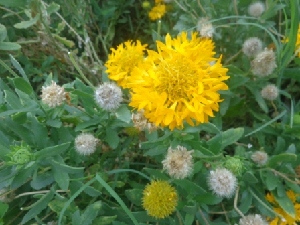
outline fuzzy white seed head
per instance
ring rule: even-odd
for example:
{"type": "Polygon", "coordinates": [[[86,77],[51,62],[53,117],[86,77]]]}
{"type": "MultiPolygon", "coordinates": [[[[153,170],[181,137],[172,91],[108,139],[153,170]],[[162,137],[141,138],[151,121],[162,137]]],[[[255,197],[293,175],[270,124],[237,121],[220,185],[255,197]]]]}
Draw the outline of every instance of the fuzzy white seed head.
{"type": "Polygon", "coordinates": [[[257,214],[253,215],[251,214],[247,216],[244,216],[246,217],[240,219],[239,224],[240,225],[268,225],[268,223],[260,216],[262,215],[257,214]]]}
{"type": "Polygon", "coordinates": [[[96,150],[97,143],[100,141],[91,134],[87,133],[83,133],[79,135],[78,135],[75,140],[75,149],[79,154],[84,155],[89,155],[95,152],[96,150]]]}
{"type": "Polygon", "coordinates": [[[41,93],[42,102],[52,108],[56,107],[62,104],[66,99],[66,94],[63,87],[62,87],[58,85],[53,81],[52,81],[51,85],[45,87],[44,85],[42,88],[42,95],[41,93]]]}
{"type": "Polygon", "coordinates": [[[264,77],[270,75],[274,70],[277,67],[275,53],[272,51],[274,50],[266,49],[265,50],[257,54],[251,63],[252,71],[253,74],[260,77],[264,77]]]}
{"type": "Polygon", "coordinates": [[[95,99],[99,106],[105,110],[111,112],[119,108],[120,104],[122,101],[122,92],[121,88],[116,85],[116,84],[108,82],[106,82],[99,86],[95,91],[95,99]]]}
{"type": "Polygon", "coordinates": [[[211,38],[212,38],[213,34],[214,34],[215,30],[213,26],[210,21],[206,18],[200,18],[198,21],[197,26],[197,30],[202,37],[211,38]]]}
{"type": "Polygon", "coordinates": [[[136,127],[139,131],[143,131],[146,130],[150,132],[151,132],[157,129],[158,128],[154,125],[156,124],[150,123],[144,115],[144,110],[140,110],[137,112],[132,114],[132,119],[135,129],[136,127]]]}
{"type": "Polygon", "coordinates": [[[165,158],[162,162],[163,166],[163,169],[167,171],[168,174],[172,177],[176,179],[183,179],[187,177],[192,173],[193,169],[193,160],[192,156],[193,150],[189,151],[184,147],[182,146],[177,146],[176,149],[169,148],[167,154],[165,158]]]}
{"type": "Polygon", "coordinates": [[[258,151],[254,152],[251,156],[251,158],[256,164],[261,165],[265,165],[267,162],[268,158],[268,154],[264,152],[260,151],[258,151]]]}
{"type": "Polygon", "coordinates": [[[258,53],[262,51],[262,46],[263,46],[262,42],[259,38],[255,37],[250,37],[252,38],[248,38],[244,43],[242,49],[243,53],[249,57],[253,57],[258,54],[258,53]]]}
{"type": "Polygon", "coordinates": [[[272,84],[268,84],[268,85],[264,87],[261,91],[261,96],[265,99],[271,101],[275,100],[278,96],[279,95],[279,91],[276,85],[272,84]]]}
{"type": "Polygon", "coordinates": [[[248,12],[250,16],[256,17],[260,17],[265,10],[265,4],[260,1],[253,3],[248,7],[248,12]]]}
{"type": "Polygon", "coordinates": [[[221,197],[225,197],[228,198],[232,197],[236,189],[237,185],[237,179],[235,175],[230,171],[228,169],[222,168],[218,168],[218,169],[210,171],[210,173],[208,177],[208,184],[210,189],[217,195],[221,197]]]}

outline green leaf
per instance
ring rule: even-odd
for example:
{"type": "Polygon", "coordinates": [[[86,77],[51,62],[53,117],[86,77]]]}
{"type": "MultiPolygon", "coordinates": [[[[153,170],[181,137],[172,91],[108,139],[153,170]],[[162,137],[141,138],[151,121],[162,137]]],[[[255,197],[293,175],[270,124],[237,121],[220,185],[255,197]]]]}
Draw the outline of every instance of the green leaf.
{"type": "Polygon", "coordinates": [[[289,199],[287,195],[284,192],[284,195],[280,197],[275,194],[274,195],[275,199],[283,210],[290,215],[290,216],[294,218],[295,216],[295,210],[293,202],[289,199]]]}
{"type": "Polygon", "coordinates": [[[119,144],[120,139],[117,132],[114,130],[110,128],[107,128],[106,131],[106,137],[104,139],[109,145],[112,149],[116,149],[119,144]]]}
{"type": "Polygon", "coordinates": [[[290,163],[296,161],[297,157],[297,155],[296,154],[288,153],[284,153],[280,154],[273,156],[269,159],[268,165],[273,168],[274,167],[277,165],[279,165],[283,163],[290,163]]]}
{"type": "Polygon", "coordinates": [[[46,8],[48,14],[51,15],[52,13],[56,13],[60,8],[60,5],[57,4],[53,2],[47,6],[47,10],[46,8]]]}
{"type": "Polygon", "coordinates": [[[21,224],[25,224],[26,223],[37,215],[48,206],[49,201],[50,202],[54,195],[54,191],[52,190],[51,190],[40,199],[32,205],[30,210],[26,213],[22,220],[21,224]]]}
{"type": "Polygon", "coordinates": [[[122,105],[116,110],[116,114],[117,118],[126,123],[129,123],[131,120],[131,113],[127,106],[126,105],[122,105]]]}
{"type": "Polygon", "coordinates": [[[222,149],[223,149],[227,146],[234,143],[240,139],[243,136],[244,132],[244,128],[237,128],[233,129],[230,129],[223,132],[222,133],[222,149]]]}
{"type": "Polygon", "coordinates": [[[78,173],[83,172],[84,168],[85,167],[72,167],[62,163],[56,161],[52,159],[48,162],[50,162],[52,166],[56,168],[57,170],[62,171],[68,173],[78,173]]]}
{"type": "Polygon", "coordinates": [[[215,205],[220,203],[223,199],[224,198],[219,197],[214,194],[210,193],[203,193],[205,194],[200,194],[195,197],[195,200],[198,201],[196,202],[200,204],[211,205],[215,205]]]}
{"type": "Polygon", "coordinates": [[[164,173],[161,170],[148,168],[144,167],[143,170],[150,175],[152,179],[168,180],[169,177],[164,173]]]}
{"type": "Polygon", "coordinates": [[[3,218],[9,207],[8,204],[1,202],[0,203],[0,218],[3,218]]]}
{"type": "Polygon", "coordinates": [[[258,182],[258,180],[254,175],[252,172],[248,171],[244,174],[243,179],[243,180],[247,182],[248,183],[254,184],[258,182]]]}
{"type": "Polygon", "coordinates": [[[62,37],[56,34],[52,34],[54,38],[55,38],[61,43],[70,48],[74,47],[74,45],[75,45],[73,41],[68,40],[64,37],[62,37]]]}
{"type": "Polygon", "coordinates": [[[0,50],[9,51],[13,51],[18,50],[22,47],[18,44],[13,42],[0,42],[0,50]]]}
{"type": "Polygon", "coordinates": [[[134,204],[138,206],[141,206],[142,202],[141,201],[143,194],[143,190],[139,189],[133,189],[129,190],[126,190],[125,193],[126,197],[134,204]]]}
{"type": "Polygon", "coordinates": [[[38,159],[46,158],[49,157],[57,155],[59,155],[65,151],[70,145],[70,142],[66,142],[68,143],[65,143],[58,145],[45,148],[35,153],[35,157],[38,159]]]}
{"type": "Polygon", "coordinates": [[[266,185],[267,189],[271,191],[276,189],[278,185],[278,184],[282,183],[281,182],[280,178],[273,173],[269,171],[267,171],[264,177],[264,182],[266,185]]]}
{"type": "Polygon", "coordinates": [[[54,178],[58,185],[62,190],[68,190],[69,184],[69,177],[68,173],[67,173],[63,171],[58,170],[56,167],[52,167],[53,171],[54,178]]]}
{"type": "Polygon", "coordinates": [[[13,66],[22,76],[26,81],[30,84],[29,80],[25,72],[17,60],[10,54],[9,53],[10,59],[10,60],[13,66]]]}
{"type": "Polygon", "coordinates": [[[36,24],[40,17],[40,15],[38,12],[35,17],[27,21],[23,21],[14,25],[15,28],[20,29],[25,29],[34,25],[35,24],[36,24]]]}
{"type": "Polygon", "coordinates": [[[185,190],[186,193],[190,195],[190,194],[195,195],[203,195],[208,194],[205,190],[194,182],[193,182],[189,180],[184,180],[184,182],[181,180],[174,180],[173,182],[184,190],[185,190]]]}
{"type": "Polygon", "coordinates": [[[72,218],[72,225],[81,225],[81,219],[80,212],[81,211],[77,210],[73,213],[72,218]]]}
{"type": "Polygon", "coordinates": [[[101,217],[96,219],[95,222],[95,224],[100,225],[107,225],[112,223],[117,217],[116,215],[114,216],[101,216],[101,217]]]}
{"type": "MultiPolygon", "coordinates": [[[[62,210],[67,201],[66,199],[57,199],[59,198],[52,200],[48,205],[50,209],[54,212],[58,214],[60,214],[60,213],[62,210]]],[[[69,205],[65,213],[65,214],[69,216],[69,215],[73,214],[76,210],[77,209],[76,207],[78,206],[75,206],[74,201],[73,203],[69,205]]],[[[80,218],[79,221],[80,223],[80,218]]]]}
{"type": "Polygon", "coordinates": [[[1,24],[0,25],[0,42],[2,42],[6,39],[7,35],[7,31],[5,26],[1,24]]]}
{"type": "Polygon", "coordinates": [[[27,1],[23,0],[0,0],[0,5],[3,5],[7,7],[17,7],[22,8],[26,6],[27,5],[27,1]]]}
{"type": "Polygon", "coordinates": [[[22,78],[15,78],[14,77],[13,82],[16,88],[29,95],[33,93],[33,89],[30,84],[31,83],[29,83],[25,80],[22,78]]]}
{"type": "Polygon", "coordinates": [[[33,176],[33,178],[31,182],[30,183],[32,188],[34,188],[36,190],[40,190],[40,189],[45,187],[50,184],[54,181],[53,175],[50,173],[43,173],[41,174],[36,175],[38,176],[33,176]]]}
{"type": "Polygon", "coordinates": [[[92,221],[97,217],[98,213],[101,209],[103,205],[101,201],[98,201],[88,206],[85,211],[82,215],[81,218],[81,225],[88,225],[92,224],[92,221]]]}

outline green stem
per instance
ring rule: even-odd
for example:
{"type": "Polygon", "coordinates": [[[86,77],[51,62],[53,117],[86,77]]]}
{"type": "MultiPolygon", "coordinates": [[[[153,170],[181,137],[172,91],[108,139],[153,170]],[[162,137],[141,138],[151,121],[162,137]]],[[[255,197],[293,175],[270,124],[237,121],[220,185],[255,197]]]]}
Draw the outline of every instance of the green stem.
{"type": "Polygon", "coordinates": [[[75,68],[76,68],[77,71],[80,75],[83,80],[90,86],[94,88],[94,86],[87,78],[83,73],[80,68],[76,61],[75,60],[72,54],[72,53],[69,52],[70,60],[75,68]]]}

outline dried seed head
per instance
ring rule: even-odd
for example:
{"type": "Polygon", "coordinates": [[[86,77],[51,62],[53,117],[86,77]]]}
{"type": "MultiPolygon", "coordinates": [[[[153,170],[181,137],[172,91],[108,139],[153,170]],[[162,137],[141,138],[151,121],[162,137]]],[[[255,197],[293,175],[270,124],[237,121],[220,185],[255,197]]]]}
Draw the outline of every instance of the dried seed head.
{"type": "Polygon", "coordinates": [[[95,99],[99,106],[105,110],[111,112],[115,110],[119,107],[122,100],[122,92],[121,88],[116,85],[116,84],[108,82],[106,82],[99,86],[95,91],[95,99]]]}
{"type": "Polygon", "coordinates": [[[66,94],[63,87],[62,87],[58,85],[53,81],[52,81],[51,85],[45,87],[44,85],[42,88],[42,95],[41,93],[42,102],[52,108],[56,107],[62,104],[66,99],[66,94]]]}
{"type": "Polygon", "coordinates": [[[259,38],[255,37],[250,37],[252,38],[249,38],[244,42],[242,50],[244,54],[248,56],[249,57],[253,57],[257,55],[258,53],[262,51],[262,46],[263,46],[262,42],[259,38]]]}
{"type": "Polygon", "coordinates": [[[268,159],[268,157],[267,153],[261,151],[257,151],[255,152],[251,155],[251,159],[256,163],[259,165],[265,165],[268,159]]]}
{"type": "Polygon", "coordinates": [[[132,114],[132,120],[135,128],[141,131],[147,130],[147,131],[151,132],[157,129],[157,126],[156,128],[155,124],[149,122],[144,115],[144,111],[143,110],[139,110],[138,112],[132,114]]]}
{"type": "Polygon", "coordinates": [[[276,85],[272,84],[270,84],[266,86],[261,90],[261,96],[265,99],[271,101],[275,100],[278,96],[279,95],[279,91],[276,85]]]}
{"type": "Polygon", "coordinates": [[[265,4],[260,1],[253,3],[248,7],[248,12],[250,16],[256,17],[260,17],[265,10],[265,4]]]}
{"type": "Polygon", "coordinates": [[[172,177],[176,179],[183,179],[187,177],[192,173],[193,169],[193,160],[192,156],[193,150],[189,151],[184,147],[182,146],[177,146],[176,149],[169,148],[167,154],[165,158],[162,162],[163,166],[163,169],[167,171],[168,174],[172,177]]]}
{"type": "Polygon", "coordinates": [[[236,189],[237,185],[237,179],[233,173],[227,169],[223,168],[218,168],[218,169],[210,171],[210,173],[208,177],[208,184],[211,190],[217,195],[221,197],[225,197],[228,198],[232,197],[236,189]]]}
{"type": "Polygon", "coordinates": [[[240,225],[265,225],[269,224],[260,216],[262,215],[256,214],[254,215],[248,215],[243,218],[240,219],[239,224],[240,225]]]}
{"type": "Polygon", "coordinates": [[[96,150],[97,143],[100,141],[91,134],[87,133],[83,133],[79,135],[78,135],[75,140],[75,149],[79,154],[84,155],[89,155],[95,152],[96,150]]]}
{"type": "Polygon", "coordinates": [[[252,69],[253,74],[258,76],[263,77],[270,75],[274,70],[277,67],[275,53],[272,51],[274,50],[266,49],[265,50],[257,54],[255,58],[253,59],[251,63],[252,69]]]}
{"type": "Polygon", "coordinates": [[[213,35],[215,30],[214,29],[214,28],[211,22],[206,18],[200,18],[198,21],[197,26],[197,30],[202,37],[212,38],[213,35]]]}

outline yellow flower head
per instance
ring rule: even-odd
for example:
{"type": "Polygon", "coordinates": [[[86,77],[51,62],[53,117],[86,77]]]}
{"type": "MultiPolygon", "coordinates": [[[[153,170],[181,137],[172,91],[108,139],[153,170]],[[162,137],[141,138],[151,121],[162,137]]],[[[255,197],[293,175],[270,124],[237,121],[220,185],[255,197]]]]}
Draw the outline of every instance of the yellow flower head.
{"type": "Polygon", "coordinates": [[[214,117],[213,111],[218,111],[219,107],[218,103],[222,101],[218,92],[220,90],[228,90],[227,86],[223,81],[229,78],[226,74],[227,69],[222,67],[221,58],[215,58],[213,49],[214,47],[212,40],[199,38],[196,32],[193,33],[191,39],[189,40],[185,31],[173,40],[168,33],[164,44],[157,40],[157,46],[158,52],[149,50],[147,58],[142,66],[134,68],[128,81],[128,87],[131,88],[131,106],[139,110],[144,109],[144,114],[146,118],[157,126],[168,127],[172,130],[175,128],[182,128],[184,120],[193,126],[195,121],[198,123],[208,122],[208,117],[214,117]]]}
{"type": "Polygon", "coordinates": [[[150,11],[148,15],[150,19],[154,21],[155,20],[161,19],[162,17],[166,12],[166,5],[164,4],[158,4],[154,6],[150,11]]]}
{"type": "MultiPolygon", "coordinates": [[[[297,38],[295,46],[295,51],[298,58],[300,58],[300,23],[298,29],[297,34],[297,38]]],[[[282,40],[283,43],[287,43],[289,40],[287,37],[282,40]]]]}
{"type": "Polygon", "coordinates": [[[144,52],[146,49],[146,45],[142,45],[140,41],[135,42],[137,43],[132,43],[132,41],[128,41],[126,42],[121,44],[116,48],[118,49],[111,49],[112,53],[110,54],[109,54],[107,62],[106,61],[105,65],[107,69],[106,71],[108,74],[110,79],[115,81],[121,86],[125,88],[126,86],[126,82],[127,78],[130,74],[133,68],[144,60],[144,52]]]}
{"type": "Polygon", "coordinates": [[[150,216],[160,219],[165,218],[175,211],[175,209],[177,205],[178,198],[177,193],[174,187],[171,186],[168,182],[164,181],[155,181],[155,180],[146,186],[143,192],[143,198],[142,200],[144,209],[145,209],[150,216]]]}
{"type": "Polygon", "coordinates": [[[300,59],[300,23],[298,29],[297,33],[297,37],[296,46],[297,55],[300,59]]]}
{"type": "Polygon", "coordinates": [[[300,221],[300,204],[298,203],[297,202],[297,196],[299,195],[295,194],[292,190],[290,190],[286,192],[286,193],[288,197],[292,202],[294,205],[295,215],[294,217],[283,210],[278,203],[271,192],[266,195],[267,202],[268,201],[273,205],[273,209],[274,211],[282,216],[282,218],[278,217],[275,218],[271,220],[268,221],[270,221],[270,225],[293,225],[298,224],[296,223],[300,221]]]}

